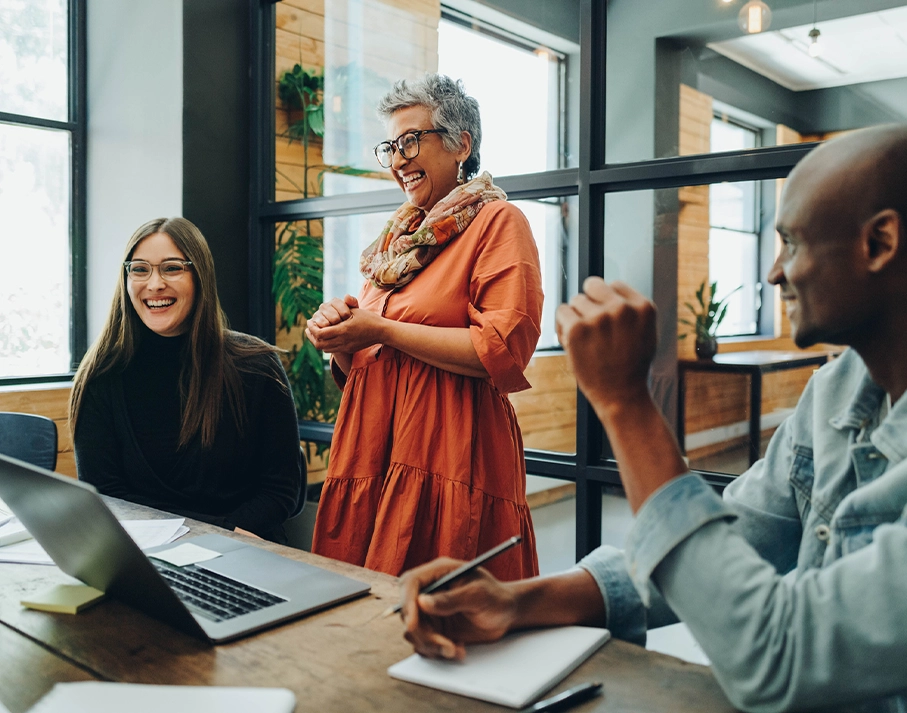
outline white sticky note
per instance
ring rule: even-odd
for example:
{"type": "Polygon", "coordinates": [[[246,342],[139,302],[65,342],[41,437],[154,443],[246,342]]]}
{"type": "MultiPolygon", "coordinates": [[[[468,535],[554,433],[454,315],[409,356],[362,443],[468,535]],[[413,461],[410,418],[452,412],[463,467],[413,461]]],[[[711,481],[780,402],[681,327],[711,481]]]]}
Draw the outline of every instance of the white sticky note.
{"type": "Polygon", "coordinates": [[[148,556],[168,562],[172,564],[180,567],[213,559],[221,556],[221,553],[190,543],[185,543],[169,549],[153,553],[148,556]]]}

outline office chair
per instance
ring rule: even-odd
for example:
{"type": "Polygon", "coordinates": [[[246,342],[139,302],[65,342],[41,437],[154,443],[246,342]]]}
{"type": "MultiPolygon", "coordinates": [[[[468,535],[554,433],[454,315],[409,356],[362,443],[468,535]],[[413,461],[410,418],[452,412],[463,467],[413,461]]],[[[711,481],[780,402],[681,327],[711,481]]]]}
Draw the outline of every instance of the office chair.
{"type": "Polygon", "coordinates": [[[0,412],[0,453],[52,471],[55,469],[57,458],[57,429],[54,421],[44,416],[13,412],[0,412]]]}

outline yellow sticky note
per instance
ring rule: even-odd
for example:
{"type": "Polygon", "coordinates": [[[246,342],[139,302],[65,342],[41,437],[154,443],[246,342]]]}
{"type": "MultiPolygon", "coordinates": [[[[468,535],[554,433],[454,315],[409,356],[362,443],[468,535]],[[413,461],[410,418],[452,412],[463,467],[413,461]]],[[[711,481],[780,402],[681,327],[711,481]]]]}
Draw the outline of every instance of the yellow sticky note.
{"type": "Polygon", "coordinates": [[[20,603],[24,606],[32,609],[52,612],[74,614],[102,600],[105,596],[105,593],[86,585],[74,585],[60,584],[52,587],[27,599],[23,599],[20,603]]]}

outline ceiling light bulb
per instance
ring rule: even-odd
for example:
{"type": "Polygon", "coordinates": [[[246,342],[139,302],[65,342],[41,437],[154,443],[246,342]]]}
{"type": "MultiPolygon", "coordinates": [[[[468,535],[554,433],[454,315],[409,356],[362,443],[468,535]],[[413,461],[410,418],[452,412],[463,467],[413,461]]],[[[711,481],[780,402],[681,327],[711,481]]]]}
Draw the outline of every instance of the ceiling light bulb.
{"type": "Polygon", "coordinates": [[[808,52],[811,57],[819,57],[822,51],[822,46],[819,42],[820,32],[815,26],[809,33],[810,43],[808,48],[808,52]]]}
{"type": "Polygon", "coordinates": [[[740,10],[738,17],[738,24],[743,31],[749,34],[754,34],[762,32],[768,29],[771,19],[771,11],[767,4],[761,0],[749,0],[740,10]]]}

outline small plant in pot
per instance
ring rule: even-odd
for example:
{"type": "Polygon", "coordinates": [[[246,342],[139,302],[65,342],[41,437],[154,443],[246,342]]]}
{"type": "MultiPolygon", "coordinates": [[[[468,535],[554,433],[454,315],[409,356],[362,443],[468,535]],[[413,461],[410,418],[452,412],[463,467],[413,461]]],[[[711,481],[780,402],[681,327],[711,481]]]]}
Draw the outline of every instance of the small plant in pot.
{"type": "MultiPolygon", "coordinates": [[[[703,359],[711,359],[717,352],[718,346],[716,333],[727,312],[729,297],[742,288],[742,284],[720,299],[716,299],[717,282],[708,283],[704,279],[695,294],[698,306],[686,301],[685,305],[694,319],[679,318],[679,322],[691,328],[696,340],[695,347],[697,357],[703,359]]],[[[678,335],[679,340],[686,338],[687,333],[678,335]]]]}

